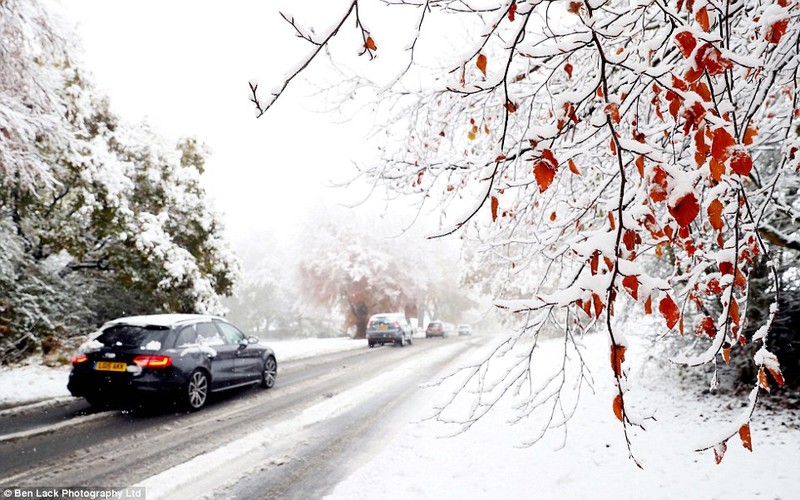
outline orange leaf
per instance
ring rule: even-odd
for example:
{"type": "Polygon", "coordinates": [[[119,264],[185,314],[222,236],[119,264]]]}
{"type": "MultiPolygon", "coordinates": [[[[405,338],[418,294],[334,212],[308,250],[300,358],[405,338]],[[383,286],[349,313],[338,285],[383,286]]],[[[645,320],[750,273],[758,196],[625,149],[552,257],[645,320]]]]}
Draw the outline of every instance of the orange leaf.
{"type": "Polygon", "coordinates": [[[508,111],[510,113],[515,113],[516,109],[517,109],[515,104],[513,102],[509,101],[507,103],[506,101],[505,107],[508,111]]]}
{"type": "Polygon", "coordinates": [[[506,156],[504,155],[499,155],[495,158],[495,162],[498,163],[506,159],[506,156]]]}
{"type": "Polygon", "coordinates": [[[699,213],[700,207],[693,193],[690,192],[679,199],[677,204],[673,207],[669,207],[669,212],[675,219],[679,226],[684,227],[688,226],[697,216],[699,213]]]}
{"type": "Polygon", "coordinates": [[[644,310],[646,315],[652,314],[652,296],[648,296],[645,302],[644,306],[644,310]]]}
{"type": "Polygon", "coordinates": [[[580,2],[575,1],[571,1],[569,4],[568,10],[570,13],[578,15],[580,12],[581,8],[583,4],[580,2]]]}
{"type": "Polygon", "coordinates": [[[634,300],[638,300],[638,296],[639,282],[637,276],[633,275],[628,275],[630,276],[626,276],[622,279],[622,283],[625,289],[631,296],[634,300]]]}
{"type": "Polygon", "coordinates": [[[571,158],[568,162],[570,172],[576,175],[581,175],[581,173],[572,159],[571,158]]]}
{"type": "Polygon", "coordinates": [[[613,136],[610,140],[610,148],[613,156],[617,154],[617,152],[616,142],[613,136]]]}
{"type": "Polygon", "coordinates": [[[765,370],[763,368],[759,368],[758,376],[759,384],[762,388],[768,391],[770,390],[769,384],[767,378],[765,370]]]}
{"type": "Polygon", "coordinates": [[[376,51],[377,49],[376,45],[374,41],[371,36],[368,36],[364,45],[364,49],[365,48],[372,51],[376,51]]]}
{"type": "Polygon", "coordinates": [[[720,162],[713,158],[712,158],[709,164],[710,175],[713,180],[719,182],[724,174],[726,170],[726,168],[723,162],[720,162]]]}
{"type": "Polygon", "coordinates": [[[671,296],[668,293],[659,303],[659,311],[665,318],[668,328],[672,329],[678,322],[680,317],[680,311],[671,296]]]}
{"type": "Polygon", "coordinates": [[[749,176],[752,166],[752,159],[748,153],[738,148],[731,157],[730,165],[732,170],[736,173],[743,176],[749,176]]]}
{"type": "Polygon", "coordinates": [[[789,19],[785,18],[772,24],[766,34],[765,39],[768,43],[778,44],[780,40],[785,33],[788,27],[789,19]]]}
{"type": "Polygon", "coordinates": [[[566,63],[564,67],[564,70],[567,74],[570,79],[572,78],[573,71],[573,67],[570,63],[566,63]]]}
{"type": "Polygon", "coordinates": [[[609,103],[604,109],[605,113],[610,116],[613,123],[619,123],[621,119],[619,109],[619,105],[616,103],[609,103]]]}
{"type": "Polygon", "coordinates": [[[512,2],[511,6],[509,7],[508,14],[509,21],[514,22],[515,18],[515,14],[517,10],[517,6],[516,2],[512,2]]]}
{"type": "Polygon", "coordinates": [[[613,404],[613,409],[615,416],[620,420],[618,421],[623,422],[623,400],[621,395],[617,394],[614,399],[613,404]]]}
{"type": "Polygon", "coordinates": [[[748,127],[745,132],[743,142],[746,145],[753,145],[754,140],[758,133],[758,129],[754,127],[748,127]]]}
{"type": "Polygon", "coordinates": [[[595,313],[595,319],[599,318],[602,313],[604,309],[604,304],[601,299],[599,295],[595,294],[591,294],[593,295],[593,301],[595,313]]]}
{"type": "Polygon", "coordinates": [[[723,226],[723,222],[722,215],[723,206],[719,199],[715,198],[709,205],[707,211],[709,221],[712,227],[717,230],[721,230],[723,226]]]}
{"type": "Polygon", "coordinates": [[[616,377],[618,378],[622,376],[622,370],[621,365],[625,360],[625,355],[626,347],[622,345],[613,344],[611,347],[610,357],[612,369],[616,377]]]}
{"type": "Polygon", "coordinates": [[[695,18],[705,32],[709,32],[709,18],[706,6],[704,6],[695,14],[695,18]]]}
{"type": "Polygon", "coordinates": [[[635,160],[635,164],[640,175],[640,177],[644,177],[644,173],[645,159],[643,155],[639,155],[635,160]]]}
{"type": "Polygon", "coordinates": [[[752,452],[752,443],[749,422],[742,425],[739,429],[739,435],[743,445],[746,449],[752,452]]]}
{"type": "Polygon", "coordinates": [[[547,190],[553,181],[556,174],[556,168],[552,166],[550,162],[542,160],[538,160],[534,165],[533,172],[539,188],[540,194],[547,190]]]}
{"type": "Polygon", "coordinates": [[[477,58],[476,65],[480,71],[484,74],[484,77],[486,75],[487,59],[485,55],[481,54],[479,54],[477,58]]]}
{"type": "Polygon", "coordinates": [[[496,222],[499,203],[498,197],[493,196],[492,195],[491,200],[491,206],[492,220],[496,222]]]}
{"type": "Polygon", "coordinates": [[[729,366],[731,351],[731,347],[727,346],[729,347],[724,347],[722,348],[723,358],[727,366],[728,364],[729,366]]]}
{"type": "Polygon", "coordinates": [[[740,322],[740,311],[738,303],[732,295],[730,305],[729,316],[733,322],[738,326],[740,322]]]}

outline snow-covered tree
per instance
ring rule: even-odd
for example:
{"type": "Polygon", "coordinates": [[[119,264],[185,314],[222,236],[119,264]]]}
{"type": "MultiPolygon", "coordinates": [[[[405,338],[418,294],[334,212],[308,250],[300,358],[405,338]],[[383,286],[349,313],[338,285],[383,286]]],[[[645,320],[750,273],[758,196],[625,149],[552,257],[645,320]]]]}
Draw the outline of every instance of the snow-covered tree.
{"type": "Polygon", "coordinates": [[[185,139],[172,146],[145,124],[130,125],[109,111],[108,100],[98,94],[85,74],[71,58],[71,36],[57,26],[35,0],[14,0],[0,3],[0,32],[3,36],[0,86],[0,236],[5,244],[0,257],[0,303],[3,333],[2,356],[29,350],[47,332],[61,331],[65,335],[83,334],[98,323],[123,314],[168,311],[193,312],[222,312],[219,296],[230,293],[239,265],[223,240],[220,223],[200,183],[207,151],[195,139],[185,139]]]}
{"type": "MultiPolygon", "coordinates": [[[[593,326],[604,330],[609,338],[611,369],[618,390],[609,405],[622,424],[628,444],[630,428],[642,426],[643,420],[627,403],[626,337],[614,320],[615,309],[634,306],[663,318],[663,330],[705,338],[702,352],[683,353],[673,361],[691,366],[725,362],[745,345],[755,345],[756,378],[745,412],[709,446],[721,461],[728,439],[737,435],[750,448],[749,420],[760,396],[783,381],[777,358],[768,348],[768,335],[779,304],[779,273],[770,256],[776,246],[797,247],[800,146],[797,73],[800,62],[799,4],[788,0],[744,0],[731,3],[712,0],[620,0],[543,2],[536,0],[348,0],[326,26],[305,27],[302,17],[284,16],[299,37],[312,43],[310,51],[266,98],[252,82],[252,100],[260,117],[320,54],[328,54],[350,84],[335,86],[344,101],[357,91],[375,98],[375,114],[386,118],[386,141],[381,160],[364,169],[366,176],[387,189],[448,210],[438,237],[461,231],[481,243],[481,263],[488,271],[501,264],[529,282],[518,288],[528,293],[497,302],[501,307],[526,316],[525,334],[535,333],[548,323],[561,326],[567,345],[593,326]],[[745,334],[746,311],[750,301],[748,281],[759,260],[770,270],[771,309],[751,335],[745,334]],[[368,78],[369,70],[350,56],[356,52],[370,61],[383,54],[402,61],[391,78],[368,78]],[[542,274],[524,271],[536,265],[542,274]]],[[[540,390],[520,412],[558,403],[558,398],[536,399],[550,393],[540,390]]],[[[477,415],[487,405],[475,404],[477,415]]]]}

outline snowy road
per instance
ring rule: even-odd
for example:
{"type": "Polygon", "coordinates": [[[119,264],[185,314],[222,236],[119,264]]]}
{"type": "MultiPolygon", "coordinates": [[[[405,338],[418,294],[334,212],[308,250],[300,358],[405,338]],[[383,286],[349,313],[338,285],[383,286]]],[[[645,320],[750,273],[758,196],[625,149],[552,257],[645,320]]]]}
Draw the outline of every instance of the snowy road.
{"type": "Polygon", "coordinates": [[[406,422],[398,418],[397,409],[424,383],[461,353],[482,342],[481,338],[416,340],[414,346],[352,350],[281,364],[277,386],[268,392],[255,388],[224,396],[196,415],[172,411],[140,413],[112,411],[91,414],[83,401],[62,403],[39,413],[4,416],[0,428],[0,486],[147,486],[147,498],[252,497],[319,498],[370,456],[406,422]],[[30,436],[3,439],[3,435],[33,432],[30,436]],[[45,433],[34,432],[54,423],[60,425],[45,433]]]}

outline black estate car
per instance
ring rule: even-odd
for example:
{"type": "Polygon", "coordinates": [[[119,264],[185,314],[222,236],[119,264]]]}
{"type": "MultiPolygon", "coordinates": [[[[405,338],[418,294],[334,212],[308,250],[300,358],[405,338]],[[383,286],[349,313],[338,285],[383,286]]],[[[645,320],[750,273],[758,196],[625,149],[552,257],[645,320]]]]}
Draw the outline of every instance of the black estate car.
{"type": "Polygon", "coordinates": [[[91,405],[102,405],[112,402],[124,402],[165,393],[175,396],[191,410],[198,410],[204,406],[210,393],[252,384],[260,384],[265,388],[271,388],[275,383],[277,372],[276,357],[271,349],[258,343],[257,337],[248,337],[232,324],[219,317],[187,314],[164,314],[120,318],[107,323],[91,336],[72,360],[72,367],[67,388],[75,397],[84,397],[91,405]]]}

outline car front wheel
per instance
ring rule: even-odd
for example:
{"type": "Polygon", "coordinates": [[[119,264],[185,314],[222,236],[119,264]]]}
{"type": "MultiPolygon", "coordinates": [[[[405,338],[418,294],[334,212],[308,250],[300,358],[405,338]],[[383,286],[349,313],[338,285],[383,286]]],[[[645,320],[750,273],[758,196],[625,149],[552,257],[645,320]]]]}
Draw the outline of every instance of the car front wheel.
{"type": "Polygon", "coordinates": [[[209,385],[208,377],[204,371],[200,370],[196,370],[191,374],[186,391],[186,401],[191,411],[196,411],[201,409],[206,403],[208,397],[209,385]]]}
{"type": "Polygon", "coordinates": [[[275,358],[269,356],[265,362],[263,371],[262,378],[261,386],[267,389],[272,388],[275,384],[277,373],[277,364],[275,358]]]}

